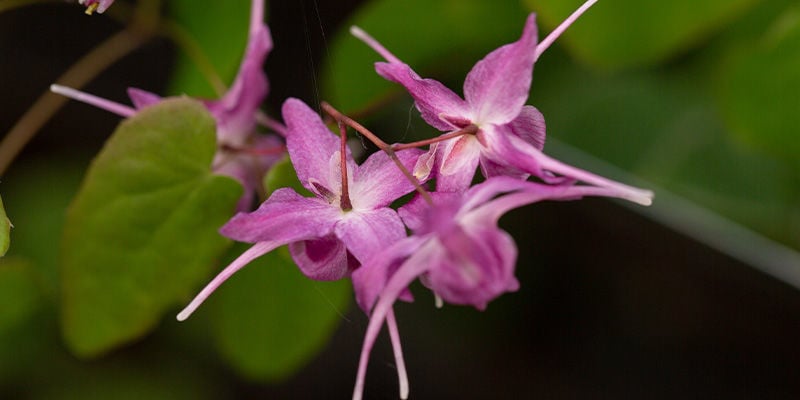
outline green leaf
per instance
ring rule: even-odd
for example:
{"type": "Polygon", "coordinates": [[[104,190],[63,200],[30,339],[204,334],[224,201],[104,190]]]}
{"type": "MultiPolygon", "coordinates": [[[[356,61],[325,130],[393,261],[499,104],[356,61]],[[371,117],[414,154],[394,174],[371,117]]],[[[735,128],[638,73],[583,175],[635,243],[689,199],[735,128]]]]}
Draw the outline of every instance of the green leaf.
{"type": "Polygon", "coordinates": [[[301,183],[288,156],[286,156],[274,165],[273,165],[264,177],[264,181],[263,183],[267,194],[271,193],[277,189],[287,187],[294,189],[298,193],[306,197],[313,196],[301,183]]]}
{"type": "Polygon", "coordinates": [[[43,293],[40,280],[35,270],[26,262],[18,258],[10,257],[0,260],[0,333],[8,330],[18,325],[35,312],[43,301],[43,293]]]}
{"type": "Polygon", "coordinates": [[[441,73],[458,76],[456,87],[460,87],[468,67],[494,48],[518,39],[525,21],[525,13],[518,1],[454,0],[381,0],[366,3],[343,27],[333,40],[329,59],[323,74],[325,97],[336,107],[345,112],[360,109],[384,96],[392,89],[399,91],[400,87],[381,78],[374,72],[373,63],[381,59],[375,52],[348,32],[349,25],[356,25],[364,29],[424,77],[435,77],[441,73]]]}
{"type": "Polygon", "coordinates": [[[718,98],[727,124],[742,142],[775,157],[780,157],[800,168],[800,83],[800,7],[794,7],[783,14],[757,43],[742,51],[727,65],[718,98]]]}
{"type": "Polygon", "coordinates": [[[230,178],[212,174],[210,168],[216,150],[215,121],[200,103],[189,99],[171,99],[146,109],[122,123],[93,162],[78,194],[68,212],[63,241],[62,296],[62,319],[64,334],[69,347],[79,356],[93,356],[147,333],[171,307],[183,302],[204,279],[218,256],[230,245],[216,231],[231,215],[242,188],[230,178]]]}
{"type": "Polygon", "coordinates": [[[7,216],[3,204],[1,196],[0,199],[0,257],[5,255],[10,245],[10,235],[11,223],[7,216]]]}
{"type": "MultiPolygon", "coordinates": [[[[247,40],[251,0],[204,1],[200,7],[196,0],[172,0],[167,2],[170,14],[176,21],[196,43],[224,82],[230,84],[237,71],[242,59],[247,40]]],[[[197,97],[214,98],[219,97],[193,60],[184,51],[180,53],[172,80],[170,92],[174,94],[187,94],[197,97]]]]}
{"type": "Polygon", "coordinates": [[[210,306],[219,348],[222,354],[237,370],[250,379],[272,381],[284,379],[298,370],[323,348],[344,316],[352,296],[348,281],[324,282],[314,281],[305,277],[293,263],[286,248],[280,248],[256,260],[236,274],[211,297],[210,306]]]}
{"type": "MultiPolygon", "coordinates": [[[[698,45],[756,4],[760,0],[682,0],[662,1],[617,0],[613,1],[600,1],[575,23],[558,42],[565,45],[571,53],[585,62],[598,67],[611,69],[652,65],[679,54],[698,45]]],[[[585,0],[525,0],[526,4],[537,13],[543,25],[551,29],[558,25],[582,4],[585,0]]]]}

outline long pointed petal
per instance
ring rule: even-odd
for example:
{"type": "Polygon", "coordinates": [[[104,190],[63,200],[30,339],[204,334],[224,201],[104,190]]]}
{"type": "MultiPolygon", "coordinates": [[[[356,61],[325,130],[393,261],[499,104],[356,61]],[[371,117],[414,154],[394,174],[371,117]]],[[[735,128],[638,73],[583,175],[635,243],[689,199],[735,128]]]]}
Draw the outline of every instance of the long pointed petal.
{"type": "Polygon", "coordinates": [[[563,163],[548,156],[520,138],[498,131],[491,141],[491,148],[487,156],[496,162],[507,163],[513,166],[547,181],[553,178],[552,173],[556,174],[593,185],[611,189],[617,192],[616,196],[643,205],[648,205],[652,204],[653,192],[637,188],[620,183],[563,163]]]}
{"type": "Polygon", "coordinates": [[[400,63],[387,63],[377,62],[375,66],[376,72],[386,79],[403,85],[415,101],[415,105],[420,112],[423,119],[432,126],[442,131],[449,131],[461,128],[450,123],[441,118],[442,115],[455,117],[466,116],[468,109],[467,103],[451,90],[436,80],[422,78],[407,65],[400,63]]]}
{"type": "Polygon", "coordinates": [[[359,364],[353,396],[353,400],[362,400],[367,367],[371,351],[381,327],[388,314],[391,310],[393,304],[400,295],[415,278],[426,271],[428,264],[425,259],[429,252],[421,250],[407,260],[390,279],[379,299],[373,311],[366,331],[361,354],[359,360],[359,364]]]}
{"type": "Polygon", "coordinates": [[[473,114],[473,122],[480,124],[488,123],[503,124],[511,121],[518,116],[528,97],[531,83],[536,50],[537,30],[534,14],[529,14],[523,32],[519,40],[494,50],[476,64],[467,76],[464,85],[464,94],[473,114]]]}
{"type": "Polygon", "coordinates": [[[375,210],[365,211],[352,211],[338,221],[334,229],[336,236],[342,240],[347,248],[359,262],[365,262],[385,248],[406,236],[405,228],[400,218],[393,209],[387,207],[375,210]]]}
{"type": "Polygon", "coordinates": [[[588,0],[555,29],[541,42],[537,45],[536,50],[535,59],[538,59],[545,50],[573,23],[587,10],[599,0],[588,0]]]}
{"type": "Polygon", "coordinates": [[[341,210],[316,198],[305,198],[287,187],[275,191],[257,210],[250,213],[240,213],[236,215],[220,229],[220,233],[234,240],[246,242],[279,241],[287,243],[323,237],[331,233],[335,224],[341,217],[341,210]]]}
{"type": "Polygon", "coordinates": [[[191,301],[189,305],[180,312],[177,316],[177,321],[184,321],[223,283],[232,275],[255,259],[286,243],[274,242],[261,242],[256,244],[242,254],[228,266],[203,288],[199,294],[191,301]]]}
{"type": "Polygon", "coordinates": [[[77,90],[65,86],[54,84],[49,88],[53,92],[59,94],[77,101],[85,103],[113,113],[125,118],[133,116],[136,112],[136,110],[130,107],[77,90]]]}
{"type": "Polygon", "coordinates": [[[394,354],[395,356],[395,361],[398,374],[400,397],[403,400],[407,399],[409,394],[409,383],[405,364],[404,360],[399,332],[393,309],[387,315],[386,321],[394,354]]]}

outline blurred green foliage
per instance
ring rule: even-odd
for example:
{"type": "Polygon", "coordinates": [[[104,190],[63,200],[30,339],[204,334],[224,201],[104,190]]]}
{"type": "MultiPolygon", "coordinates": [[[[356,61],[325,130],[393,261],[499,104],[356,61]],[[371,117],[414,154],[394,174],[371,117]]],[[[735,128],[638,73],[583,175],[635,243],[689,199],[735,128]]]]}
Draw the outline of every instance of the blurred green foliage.
{"type": "Polygon", "coordinates": [[[10,244],[10,235],[11,223],[7,216],[3,205],[2,198],[0,198],[0,258],[7,252],[10,244]]]}

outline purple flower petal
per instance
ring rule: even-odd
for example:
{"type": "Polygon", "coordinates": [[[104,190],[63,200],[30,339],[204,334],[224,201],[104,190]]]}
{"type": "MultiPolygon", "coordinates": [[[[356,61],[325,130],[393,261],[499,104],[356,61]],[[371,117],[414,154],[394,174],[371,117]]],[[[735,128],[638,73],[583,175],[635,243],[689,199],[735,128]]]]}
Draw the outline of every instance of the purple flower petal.
{"type": "MultiPolygon", "coordinates": [[[[364,163],[357,167],[353,174],[353,184],[350,191],[355,209],[369,209],[388,206],[398,198],[414,190],[414,186],[404,175],[393,161],[382,151],[371,154],[364,163]]],[[[423,151],[416,149],[406,149],[395,154],[408,171],[412,170],[423,151]]]]}
{"type": "MultiPolygon", "coordinates": [[[[273,44],[268,28],[261,22],[250,35],[245,55],[236,78],[228,91],[221,99],[213,101],[207,101],[206,105],[217,120],[218,126],[218,136],[220,141],[234,145],[240,145],[245,142],[255,128],[255,116],[261,103],[267,95],[269,88],[266,76],[263,72],[262,67],[265,59],[272,48],[273,44]]],[[[259,0],[253,3],[261,3],[259,0]]]]}
{"type": "Polygon", "coordinates": [[[255,259],[286,243],[276,242],[260,242],[253,246],[241,255],[229,265],[210,282],[204,288],[177,316],[177,321],[184,321],[223,283],[232,275],[255,259]]]}
{"type": "Polygon", "coordinates": [[[473,117],[472,121],[480,125],[484,123],[504,124],[510,122],[518,116],[528,97],[536,54],[537,30],[534,14],[529,14],[521,38],[517,41],[494,50],[476,64],[467,76],[465,81],[464,88],[465,99],[472,109],[473,117]]]}
{"type": "Polygon", "coordinates": [[[437,236],[446,250],[438,254],[440,258],[428,261],[433,265],[425,275],[426,284],[444,300],[451,304],[472,305],[482,311],[491,300],[506,292],[517,290],[519,285],[514,275],[514,269],[517,253],[516,246],[510,235],[493,226],[481,226],[472,232],[468,232],[457,225],[446,233],[437,236]]]}
{"type": "Polygon", "coordinates": [[[400,218],[394,210],[387,207],[377,209],[373,211],[351,211],[339,220],[334,229],[336,236],[344,242],[348,249],[359,262],[363,263],[388,246],[406,236],[405,228],[400,218]]]}
{"type": "Polygon", "coordinates": [[[508,124],[512,134],[516,135],[532,145],[540,151],[544,148],[546,136],[546,125],[544,117],[540,111],[532,106],[524,106],[518,116],[508,124]]]}
{"type": "Polygon", "coordinates": [[[145,107],[159,103],[162,99],[159,95],[140,89],[131,87],[127,89],[128,95],[135,108],[138,110],[140,110],[145,107]]]}
{"type": "Polygon", "coordinates": [[[287,187],[275,191],[257,210],[250,213],[239,213],[220,229],[221,234],[232,239],[245,242],[280,241],[286,243],[323,237],[331,233],[336,222],[340,217],[341,210],[314,198],[305,198],[287,187]]]}
{"type": "Polygon", "coordinates": [[[417,74],[406,64],[377,62],[375,66],[377,73],[386,79],[400,84],[405,87],[414,100],[417,108],[420,112],[423,119],[432,126],[442,131],[448,131],[460,129],[440,117],[441,115],[456,116],[464,115],[468,109],[467,104],[459,96],[436,80],[422,78],[417,74]]]}
{"type": "Polygon", "coordinates": [[[439,144],[438,155],[440,159],[439,163],[440,167],[439,172],[436,177],[436,183],[437,191],[462,192],[466,190],[471,184],[475,174],[479,161],[481,153],[481,146],[476,137],[469,135],[465,135],[439,144]]]}
{"type": "Polygon", "coordinates": [[[372,307],[390,279],[395,273],[403,261],[417,251],[427,239],[416,236],[411,236],[403,239],[386,248],[366,262],[353,272],[351,277],[357,303],[364,312],[369,314],[372,307]]]}
{"type": "MultiPolygon", "coordinates": [[[[300,100],[291,98],[285,101],[282,110],[284,120],[287,126],[287,146],[293,166],[301,183],[310,190],[318,194],[318,189],[313,185],[314,180],[332,193],[339,195],[341,190],[341,180],[339,176],[339,159],[331,159],[339,150],[339,140],[324,124],[319,115],[300,100]]],[[[348,154],[348,160],[353,166],[352,157],[348,154]]]]}
{"type": "Polygon", "coordinates": [[[352,269],[358,266],[356,262],[352,262],[348,256],[346,246],[335,235],[331,234],[318,239],[295,242],[289,245],[289,249],[294,261],[304,275],[311,279],[325,281],[331,281],[340,279],[348,275],[352,269]]]}

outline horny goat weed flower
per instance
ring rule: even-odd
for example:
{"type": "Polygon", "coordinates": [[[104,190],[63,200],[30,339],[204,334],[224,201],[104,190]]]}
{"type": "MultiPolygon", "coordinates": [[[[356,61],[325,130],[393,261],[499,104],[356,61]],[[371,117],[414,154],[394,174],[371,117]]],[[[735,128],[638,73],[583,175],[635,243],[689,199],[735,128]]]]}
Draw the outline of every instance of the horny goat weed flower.
{"type": "MultiPolygon", "coordinates": [[[[232,85],[219,100],[203,100],[203,103],[216,120],[218,149],[211,168],[217,173],[232,177],[241,183],[245,190],[237,208],[241,210],[251,209],[264,174],[283,154],[283,144],[276,136],[256,134],[258,108],[268,94],[269,88],[268,80],[262,70],[262,65],[274,45],[268,28],[263,22],[264,14],[264,0],[252,0],[250,23],[247,47],[237,75],[232,85]]],[[[144,107],[158,103],[162,100],[161,96],[136,88],[128,88],[128,94],[134,106],[133,108],[58,85],[52,85],[51,91],[117,114],[123,117],[130,117],[144,107]]]]}

